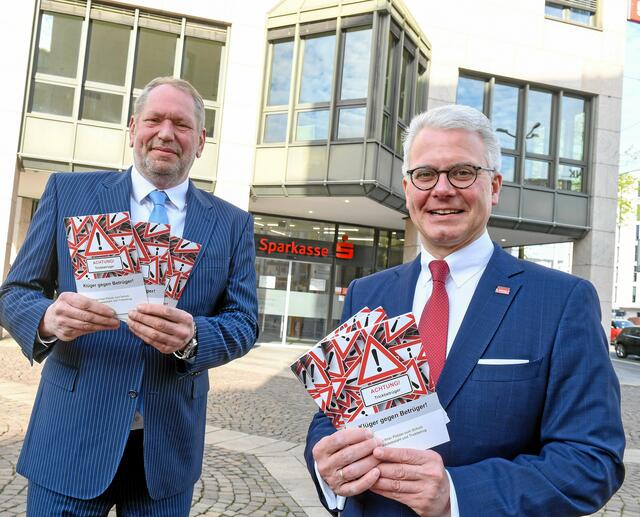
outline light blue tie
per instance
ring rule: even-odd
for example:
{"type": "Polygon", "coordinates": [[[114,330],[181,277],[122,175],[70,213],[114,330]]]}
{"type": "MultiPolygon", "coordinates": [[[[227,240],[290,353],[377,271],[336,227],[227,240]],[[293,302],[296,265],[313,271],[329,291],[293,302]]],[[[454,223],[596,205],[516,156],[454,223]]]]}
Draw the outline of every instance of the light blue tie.
{"type": "Polygon", "coordinates": [[[152,202],[154,206],[152,211],[149,217],[149,222],[163,224],[169,224],[168,215],[166,209],[165,204],[168,198],[167,194],[163,191],[155,190],[148,195],[152,202]]]}

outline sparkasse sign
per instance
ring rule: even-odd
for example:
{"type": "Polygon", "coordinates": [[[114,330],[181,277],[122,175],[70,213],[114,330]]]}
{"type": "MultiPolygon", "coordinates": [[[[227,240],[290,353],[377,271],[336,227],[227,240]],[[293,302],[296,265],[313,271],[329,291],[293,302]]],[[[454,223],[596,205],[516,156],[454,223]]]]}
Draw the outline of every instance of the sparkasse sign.
{"type": "Polygon", "coordinates": [[[336,242],[334,253],[332,253],[333,245],[319,241],[314,241],[299,239],[289,239],[261,236],[256,241],[256,250],[262,255],[281,255],[288,256],[292,258],[301,257],[310,257],[323,259],[330,259],[334,257],[344,260],[353,260],[355,253],[355,248],[353,244],[348,241],[348,236],[344,234],[341,241],[336,242]]]}

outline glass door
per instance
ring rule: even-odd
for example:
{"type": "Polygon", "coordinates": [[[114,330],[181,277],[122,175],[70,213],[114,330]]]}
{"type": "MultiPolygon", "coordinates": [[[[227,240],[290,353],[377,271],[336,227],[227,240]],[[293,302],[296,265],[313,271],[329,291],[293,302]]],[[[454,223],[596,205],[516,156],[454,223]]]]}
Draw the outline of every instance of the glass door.
{"type": "Polygon", "coordinates": [[[285,307],[287,295],[287,288],[289,277],[290,261],[264,258],[258,257],[256,261],[256,266],[258,305],[258,323],[260,327],[260,340],[269,342],[282,340],[285,318],[285,307]]]}

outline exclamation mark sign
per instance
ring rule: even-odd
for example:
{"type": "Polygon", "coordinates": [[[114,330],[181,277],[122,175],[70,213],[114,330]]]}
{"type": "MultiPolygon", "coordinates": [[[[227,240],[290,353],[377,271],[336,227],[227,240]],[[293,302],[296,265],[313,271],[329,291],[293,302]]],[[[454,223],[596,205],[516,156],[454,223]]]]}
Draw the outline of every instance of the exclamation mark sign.
{"type": "Polygon", "coordinates": [[[398,320],[396,319],[393,324],[391,328],[391,333],[394,333],[397,326],[398,320]]]}
{"type": "Polygon", "coordinates": [[[312,363],[310,366],[311,376],[311,380],[314,385],[315,385],[314,373],[315,371],[315,365],[312,363]]]}
{"type": "Polygon", "coordinates": [[[380,365],[377,352],[375,349],[372,349],[371,352],[374,359],[377,365],[377,371],[380,372],[382,371],[382,367],[380,365]]]}
{"type": "Polygon", "coordinates": [[[96,232],[95,235],[97,239],[98,243],[98,246],[99,250],[102,250],[101,240],[99,232],[96,232]]]}
{"type": "Polygon", "coordinates": [[[332,350],[329,354],[327,363],[329,366],[332,362],[333,356],[334,356],[334,352],[332,350]]]}
{"type": "Polygon", "coordinates": [[[302,373],[303,383],[306,389],[307,386],[307,380],[306,371],[304,370],[302,370],[301,375],[302,373]]]}

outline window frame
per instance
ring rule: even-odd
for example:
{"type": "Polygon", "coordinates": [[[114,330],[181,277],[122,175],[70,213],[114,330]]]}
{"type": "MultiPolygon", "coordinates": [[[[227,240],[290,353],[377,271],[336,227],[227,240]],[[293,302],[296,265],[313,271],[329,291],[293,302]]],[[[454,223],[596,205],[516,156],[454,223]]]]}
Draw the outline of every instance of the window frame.
{"type": "Polygon", "coordinates": [[[545,11],[544,15],[546,19],[563,22],[583,27],[595,29],[601,29],[601,24],[600,15],[601,9],[600,0],[546,0],[544,5],[545,11]],[[590,23],[584,23],[571,18],[571,12],[582,11],[591,13],[590,23]],[[562,15],[559,17],[546,13],[546,6],[552,6],[562,10],[562,15]]]}
{"type": "MultiPolygon", "coordinates": [[[[507,184],[542,190],[576,194],[588,194],[590,177],[593,166],[591,156],[594,143],[592,137],[592,125],[595,102],[594,96],[581,92],[530,82],[525,82],[503,77],[487,75],[461,69],[458,75],[458,84],[461,78],[484,81],[483,111],[491,121],[495,86],[499,84],[518,88],[517,125],[516,145],[514,149],[501,148],[501,156],[511,156],[515,161],[513,181],[503,181],[507,184]],[[530,91],[537,91],[551,94],[551,104],[549,154],[544,154],[527,151],[525,138],[527,134],[526,122],[530,91]],[[560,142],[562,126],[562,101],[565,98],[581,99],[584,103],[583,151],[581,160],[561,156],[560,142]],[[539,185],[525,182],[525,167],[527,159],[549,163],[547,185],[539,185]],[[559,188],[558,183],[560,166],[573,166],[582,168],[581,190],[574,190],[559,188]]],[[[456,103],[458,101],[458,85],[456,103]]]]}

